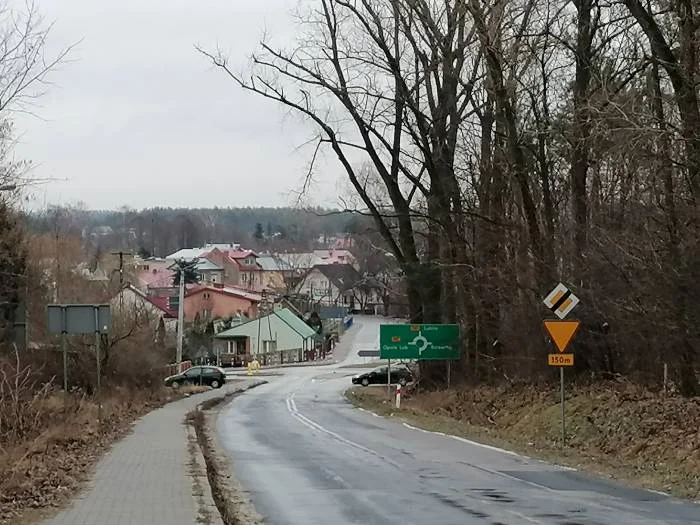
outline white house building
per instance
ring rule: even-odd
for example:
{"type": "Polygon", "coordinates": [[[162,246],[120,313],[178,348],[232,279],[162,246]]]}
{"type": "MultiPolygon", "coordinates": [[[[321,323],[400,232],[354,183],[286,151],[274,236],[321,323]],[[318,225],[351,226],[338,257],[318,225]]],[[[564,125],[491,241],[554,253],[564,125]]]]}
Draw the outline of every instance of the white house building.
{"type": "Polygon", "coordinates": [[[365,311],[383,303],[383,287],[377,280],[371,277],[363,277],[351,264],[339,264],[320,264],[313,267],[304,275],[297,286],[297,293],[305,295],[315,304],[323,306],[344,306],[351,310],[365,311]]]}

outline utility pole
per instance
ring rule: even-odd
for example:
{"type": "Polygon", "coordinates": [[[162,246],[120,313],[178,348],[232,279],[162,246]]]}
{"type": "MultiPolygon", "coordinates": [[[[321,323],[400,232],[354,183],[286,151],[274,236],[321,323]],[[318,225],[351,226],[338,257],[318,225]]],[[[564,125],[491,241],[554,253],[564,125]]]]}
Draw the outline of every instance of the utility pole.
{"type": "Polygon", "coordinates": [[[133,254],[129,252],[125,252],[121,251],[115,252],[111,252],[112,255],[119,255],[119,276],[120,290],[123,286],[124,282],[123,274],[124,260],[124,256],[127,255],[131,256],[133,254]]]}
{"type": "Polygon", "coordinates": [[[120,308],[120,312],[123,311],[123,296],[122,291],[124,287],[124,255],[133,256],[132,252],[125,252],[121,250],[117,252],[111,252],[112,255],[119,255],[119,266],[118,270],[119,274],[119,288],[120,308]]]}
{"type": "Polygon", "coordinates": [[[179,290],[178,313],[177,338],[176,358],[178,374],[181,372],[181,367],[183,346],[184,324],[184,312],[185,278],[185,274],[183,266],[178,264],[179,280],[179,290]]]}

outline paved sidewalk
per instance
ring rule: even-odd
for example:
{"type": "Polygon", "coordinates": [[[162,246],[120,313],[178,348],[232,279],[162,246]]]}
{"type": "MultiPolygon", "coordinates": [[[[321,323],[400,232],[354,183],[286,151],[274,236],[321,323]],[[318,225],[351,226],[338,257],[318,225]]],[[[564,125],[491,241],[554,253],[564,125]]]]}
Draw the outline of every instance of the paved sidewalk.
{"type": "Polygon", "coordinates": [[[198,523],[215,525],[221,523],[218,512],[213,503],[199,447],[193,446],[194,432],[184,422],[185,415],[200,403],[236,390],[246,389],[263,382],[257,379],[226,384],[223,388],[195,395],[169,404],[146,415],[136,422],[132,433],[116,443],[112,448],[97,464],[93,478],[80,496],[66,509],[44,524],[51,525],[191,525],[198,523]]]}

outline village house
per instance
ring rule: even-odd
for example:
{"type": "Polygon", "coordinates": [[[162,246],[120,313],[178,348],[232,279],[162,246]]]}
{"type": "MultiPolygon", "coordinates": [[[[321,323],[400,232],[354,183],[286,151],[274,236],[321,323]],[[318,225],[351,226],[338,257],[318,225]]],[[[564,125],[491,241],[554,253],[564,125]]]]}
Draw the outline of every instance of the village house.
{"type": "Polygon", "coordinates": [[[207,277],[212,279],[207,281],[211,283],[221,283],[225,285],[243,288],[247,290],[258,291],[263,290],[263,270],[257,262],[258,256],[253,251],[241,249],[239,244],[231,243],[227,244],[208,244],[204,247],[181,249],[165,258],[172,262],[181,259],[188,261],[196,260],[201,261],[206,260],[219,267],[215,269],[205,263],[199,262],[207,273],[207,277]],[[213,276],[213,272],[217,274],[216,280],[213,276]]]}
{"type": "Polygon", "coordinates": [[[263,289],[262,280],[262,269],[257,262],[258,256],[251,250],[228,251],[229,257],[237,263],[239,268],[239,281],[238,286],[250,290],[255,290],[259,291],[263,289]]]}
{"type": "Polygon", "coordinates": [[[261,285],[263,289],[282,291],[286,290],[294,276],[294,270],[284,260],[277,256],[273,255],[260,255],[257,259],[257,263],[261,269],[261,285]]]}
{"type": "Polygon", "coordinates": [[[318,264],[347,264],[352,266],[356,270],[360,270],[356,259],[354,256],[348,249],[338,249],[330,248],[332,249],[314,250],[313,254],[319,260],[318,264]]]}
{"type": "Polygon", "coordinates": [[[200,284],[224,284],[224,269],[220,266],[207,258],[200,258],[196,260],[195,273],[196,271],[200,284]]]}
{"type": "Polygon", "coordinates": [[[257,317],[258,305],[262,299],[261,295],[248,291],[220,284],[214,285],[197,285],[187,291],[184,302],[184,313],[185,321],[189,322],[194,321],[197,317],[201,320],[213,320],[219,318],[226,318],[241,315],[251,318],[257,317]]]}
{"type": "Polygon", "coordinates": [[[177,330],[177,312],[170,309],[167,297],[150,296],[132,284],[127,284],[118,294],[111,299],[110,306],[115,316],[119,318],[122,323],[134,323],[138,326],[150,325],[155,333],[162,324],[166,337],[173,336],[177,330]]]}
{"type": "Polygon", "coordinates": [[[204,258],[219,266],[223,271],[222,281],[224,285],[231,286],[238,286],[240,283],[240,267],[238,263],[230,257],[229,258],[228,250],[225,251],[217,247],[216,247],[201,256],[204,258]]]}
{"type": "Polygon", "coordinates": [[[172,266],[173,262],[164,258],[154,257],[145,258],[135,257],[131,263],[136,273],[149,272],[154,270],[159,271],[165,270],[172,266]]]}
{"type": "Polygon", "coordinates": [[[306,352],[315,348],[315,343],[318,337],[315,331],[289,309],[283,308],[274,310],[268,314],[233,327],[220,333],[215,336],[215,353],[219,354],[228,353],[247,360],[250,356],[263,356],[272,354],[277,362],[302,361],[306,352]]]}
{"type": "Polygon", "coordinates": [[[346,306],[350,311],[373,312],[376,305],[383,305],[385,292],[382,285],[375,278],[361,276],[354,267],[348,264],[339,264],[319,264],[310,269],[302,278],[296,289],[297,293],[307,296],[313,304],[324,306],[346,306]]]}

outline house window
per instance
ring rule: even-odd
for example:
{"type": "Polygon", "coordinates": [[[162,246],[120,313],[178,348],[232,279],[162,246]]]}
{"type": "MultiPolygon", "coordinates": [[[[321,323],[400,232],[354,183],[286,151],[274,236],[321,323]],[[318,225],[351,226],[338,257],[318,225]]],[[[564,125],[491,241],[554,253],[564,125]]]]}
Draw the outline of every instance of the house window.
{"type": "Polygon", "coordinates": [[[276,351],[277,347],[276,345],[276,341],[270,341],[264,340],[263,343],[263,352],[267,353],[276,351]]]}
{"type": "Polygon", "coordinates": [[[205,319],[209,319],[211,315],[211,310],[206,308],[202,310],[202,317],[205,319]]]}
{"type": "Polygon", "coordinates": [[[208,292],[204,292],[203,294],[203,298],[206,300],[210,298],[210,293],[208,292]]]}

